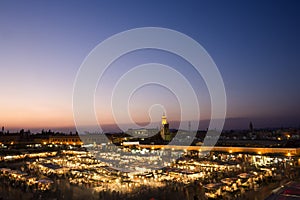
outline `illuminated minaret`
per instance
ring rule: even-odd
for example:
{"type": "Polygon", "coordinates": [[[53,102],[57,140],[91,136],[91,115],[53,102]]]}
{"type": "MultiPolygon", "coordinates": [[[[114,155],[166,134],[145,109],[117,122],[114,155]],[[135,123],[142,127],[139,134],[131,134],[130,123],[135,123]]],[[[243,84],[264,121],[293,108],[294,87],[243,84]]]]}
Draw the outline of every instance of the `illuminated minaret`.
{"type": "Polygon", "coordinates": [[[164,113],[162,116],[162,126],[166,124],[168,124],[167,119],[164,113]]]}
{"type": "Polygon", "coordinates": [[[169,129],[169,122],[168,124],[167,119],[165,115],[165,114],[162,115],[161,128],[161,132],[160,132],[162,139],[166,141],[170,141],[171,139],[171,135],[169,129]]]}

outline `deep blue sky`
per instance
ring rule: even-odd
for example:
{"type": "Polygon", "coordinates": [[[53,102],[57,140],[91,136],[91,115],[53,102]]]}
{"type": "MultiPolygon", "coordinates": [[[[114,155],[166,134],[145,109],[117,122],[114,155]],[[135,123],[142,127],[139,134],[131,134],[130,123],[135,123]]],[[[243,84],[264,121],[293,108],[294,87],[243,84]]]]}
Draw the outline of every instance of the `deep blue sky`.
{"type": "MultiPolygon", "coordinates": [[[[300,3],[296,1],[207,1],[125,1],[0,1],[0,63],[1,71],[0,88],[1,92],[0,105],[0,125],[37,127],[48,126],[69,126],[73,124],[72,113],[72,89],[77,71],[84,59],[95,46],[113,34],[133,28],[150,26],[170,28],[181,32],[193,38],[203,46],[211,56],[217,65],[222,75],[226,89],[228,101],[228,118],[249,118],[264,126],[264,121],[273,121],[267,126],[277,126],[274,121],[283,123],[279,126],[291,123],[297,126],[300,122],[300,86],[299,82],[300,72],[300,3]]],[[[175,65],[173,56],[165,54],[156,57],[159,52],[141,53],[127,58],[127,63],[139,63],[151,61],[155,58],[159,61],[175,65]]],[[[205,87],[199,86],[198,96],[203,96],[205,103],[208,96],[199,92],[205,87]]]]}

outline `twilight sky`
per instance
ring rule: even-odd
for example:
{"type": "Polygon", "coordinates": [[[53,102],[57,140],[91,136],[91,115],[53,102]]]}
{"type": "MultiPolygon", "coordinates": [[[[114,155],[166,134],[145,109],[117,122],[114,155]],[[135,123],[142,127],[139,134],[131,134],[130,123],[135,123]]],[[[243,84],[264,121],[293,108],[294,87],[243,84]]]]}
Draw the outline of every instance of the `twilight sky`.
{"type": "MultiPolygon", "coordinates": [[[[120,1],[2,1],[0,3],[0,67],[1,71],[0,86],[0,126],[13,127],[62,127],[73,126],[72,99],[73,84],[78,70],[84,59],[95,46],[112,35],[129,29],[148,26],[170,28],[190,36],[203,46],[215,62],[223,78],[227,95],[227,118],[251,119],[259,126],[282,126],[289,125],[298,126],[300,122],[300,24],[300,1],[200,1],[179,2],[173,1],[120,1]]],[[[201,77],[195,76],[188,63],[173,54],[156,50],[145,50],[130,53],[113,63],[103,80],[99,82],[104,90],[97,90],[95,97],[98,118],[105,124],[114,123],[110,109],[102,102],[122,73],[134,66],[151,62],[161,63],[174,67],[190,80],[200,101],[201,119],[210,119],[210,101],[206,86],[201,77]]],[[[178,102],[172,93],[165,88],[153,85],[140,88],[131,98],[130,111],[135,122],[149,122],[148,109],[155,103],[164,104],[170,120],[179,120],[178,102]]],[[[232,127],[248,127],[235,122],[232,127]]]]}

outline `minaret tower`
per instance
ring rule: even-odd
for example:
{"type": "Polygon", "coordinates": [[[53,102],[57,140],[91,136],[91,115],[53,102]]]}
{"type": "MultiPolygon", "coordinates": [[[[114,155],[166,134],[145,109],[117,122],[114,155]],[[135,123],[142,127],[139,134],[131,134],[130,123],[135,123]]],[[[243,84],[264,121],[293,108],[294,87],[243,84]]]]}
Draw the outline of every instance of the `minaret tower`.
{"type": "Polygon", "coordinates": [[[162,126],[166,124],[168,124],[167,119],[164,113],[163,112],[162,119],[162,123],[161,121],[162,125],[162,126]]]}
{"type": "Polygon", "coordinates": [[[166,141],[170,141],[171,139],[171,135],[169,129],[169,124],[167,120],[167,118],[165,114],[162,115],[161,128],[161,132],[160,132],[162,139],[166,141]]]}

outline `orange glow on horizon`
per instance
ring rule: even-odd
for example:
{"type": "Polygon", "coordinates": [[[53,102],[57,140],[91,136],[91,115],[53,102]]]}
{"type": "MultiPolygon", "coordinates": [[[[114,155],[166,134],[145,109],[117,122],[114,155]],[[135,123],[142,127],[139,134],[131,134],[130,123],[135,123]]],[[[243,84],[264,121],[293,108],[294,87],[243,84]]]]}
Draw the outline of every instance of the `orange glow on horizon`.
{"type": "Polygon", "coordinates": [[[2,115],[0,115],[0,126],[15,128],[38,128],[65,127],[69,127],[74,126],[73,116],[60,115],[55,113],[40,114],[36,113],[32,114],[22,113],[15,114],[17,113],[12,113],[11,115],[7,114],[5,115],[4,116],[2,112],[2,115]]]}

